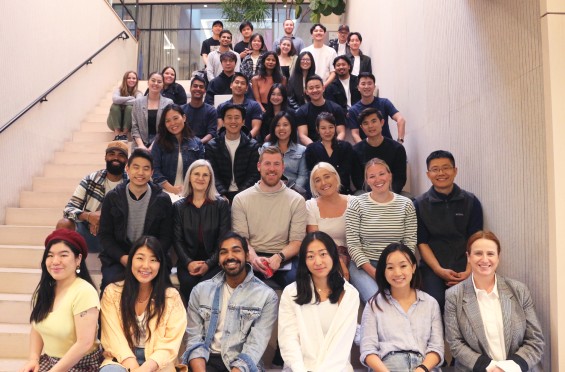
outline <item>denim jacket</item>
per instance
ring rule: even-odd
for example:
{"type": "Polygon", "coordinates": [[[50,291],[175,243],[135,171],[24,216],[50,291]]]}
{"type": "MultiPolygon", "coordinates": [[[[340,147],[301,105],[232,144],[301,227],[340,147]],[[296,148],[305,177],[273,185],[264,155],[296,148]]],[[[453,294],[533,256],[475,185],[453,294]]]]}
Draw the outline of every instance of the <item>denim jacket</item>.
{"type": "MultiPolygon", "coordinates": [[[[296,184],[304,189],[308,189],[309,175],[304,154],[306,147],[300,144],[293,143],[291,142],[287,150],[284,154],[284,175],[289,182],[295,182],[296,184]]],[[[260,150],[261,153],[266,147],[273,146],[279,147],[278,145],[269,142],[265,142],[260,150]]]]}
{"type": "MultiPolygon", "coordinates": [[[[153,156],[154,167],[153,181],[158,184],[161,184],[167,181],[173,186],[175,181],[178,163],[179,144],[175,139],[174,144],[174,151],[168,152],[160,147],[156,140],[153,145],[151,152],[153,156]]],[[[183,138],[181,145],[181,153],[183,161],[183,177],[188,169],[188,167],[196,160],[204,158],[204,147],[199,138],[197,137],[189,138],[183,138]]]]}
{"type": "MultiPolygon", "coordinates": [[[[260,371],[259,363],[268,344],[277,315],[278,307],[278,298],[275,292],[260,280],[254,276],[251,265],[247,264],[247,275],[243,282],[236,288],[230,298],[224,322],[224,328],[221,340],[221,356],[227,369],[237,367],[243,372],[251,372],[260,371]]],[[[188,365],[190,360],[197,358],[203,358],[207,361],[210,354],[210,349],[216,330],[221,308],[222,289],[225,281],[225,275],[223,271],[212,278],[198,284],[192,291],[188,307],[187,348],[182,358],[184,364],[188,365]]]]}

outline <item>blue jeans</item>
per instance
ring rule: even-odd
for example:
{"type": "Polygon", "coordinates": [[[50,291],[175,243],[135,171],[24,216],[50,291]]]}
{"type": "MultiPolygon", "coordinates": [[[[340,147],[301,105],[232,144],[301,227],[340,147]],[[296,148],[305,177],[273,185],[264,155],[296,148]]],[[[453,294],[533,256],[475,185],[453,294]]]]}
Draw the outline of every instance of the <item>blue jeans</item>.
{"type": "Polygon", "coordinates": [[[413,371],[417,366],[421,364],[424,358],[420,353],[408,351],[402,351],[398,352],[392,352],[386,355],[382,360],[382,361],[389,370],[391,372],[400,372],[413,371]]]}
{"type": "Polygon", "coordinates": [[[96,253],[100,252],[99,243],[98,238],[90,233],[89,226],[88,222],[82,221],[75,221],[76,230],[85,240],[87,244],[89,254],[90,253],[96,253]]]}
{"type": "MultiPolygon", "coordinates": [[[[350,282],[358,291],[360,295],[362,302],[365,303],[377,292],[378,288],[375,278],[372,278],[366,271],[361,268],[358,268],[352,260],[349,265],[350,277],[350,282]]],[[[371,266],[376,267],[378,261],[374,260],[370,260],[371,266]]]]}
{"type": "MultiPolygon", "coordinates": [[[[100,372],[124,372],[128,371],[126,368],[121,365],[115,364],[111,364],[105,366],[100,369],[100,372]]],[[[145,361],[145,349],[143,348],[134,348],[134,354],[139,365],[141,366],[145,361]]]]}

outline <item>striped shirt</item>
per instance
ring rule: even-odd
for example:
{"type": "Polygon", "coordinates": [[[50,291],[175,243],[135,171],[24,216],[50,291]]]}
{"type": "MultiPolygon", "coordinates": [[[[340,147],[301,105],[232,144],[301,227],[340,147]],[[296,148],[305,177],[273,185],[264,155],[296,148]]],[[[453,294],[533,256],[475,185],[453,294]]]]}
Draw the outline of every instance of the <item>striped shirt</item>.
{"type": "Polygon", "coordinates": [[[348,249],[352,259],[358,267],[372,260],[378,260],[382,251],[391,243],[400,242],[407,246],[415,252],[417,233],[417,220],[414,206],[411,200],[396,193],[390,202],[384,203],[378,203],[371,198],[369,192],[357,197],[352,198],[345,214],[346,224],[346,238],[348,249]]]}

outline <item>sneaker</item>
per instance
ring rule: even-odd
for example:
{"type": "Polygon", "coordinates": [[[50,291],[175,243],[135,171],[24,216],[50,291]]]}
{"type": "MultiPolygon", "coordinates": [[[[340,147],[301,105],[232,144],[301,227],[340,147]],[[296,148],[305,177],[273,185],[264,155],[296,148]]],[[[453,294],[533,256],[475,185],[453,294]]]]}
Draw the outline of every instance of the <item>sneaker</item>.
{"type": "Polygon", "coordinates": [[[114,141],[119,141],[121,136],[122,135],[117,135],[114,137],[114,141]]]}
{"type": "Polygon", "coordinates": [[[123,141],[128,141],[128,136],[124,134],[122,135],[117,136],[118,138],[118,140],[123,141]]]}

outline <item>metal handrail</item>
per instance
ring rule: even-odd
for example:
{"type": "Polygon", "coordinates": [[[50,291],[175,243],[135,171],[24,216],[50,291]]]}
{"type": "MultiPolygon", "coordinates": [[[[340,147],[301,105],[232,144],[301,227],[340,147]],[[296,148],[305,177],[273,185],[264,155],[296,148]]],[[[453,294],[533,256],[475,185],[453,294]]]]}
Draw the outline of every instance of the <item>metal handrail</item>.
{"type": "Polygon", "coordinates": [[[38,103],[47,101],[47,96],[54,90],[80,69],[84,66],[92,64],[92,59],[100,53],[116,40],[121,39],[125,40],[129,39],[129,35],[124,31],[122,31],[82,63],[58,82],[41,95],[0,128],[0,134],[25,114],[33,107],[38,103]]]}

